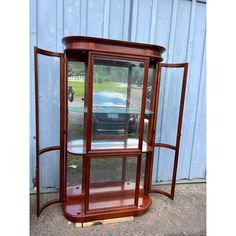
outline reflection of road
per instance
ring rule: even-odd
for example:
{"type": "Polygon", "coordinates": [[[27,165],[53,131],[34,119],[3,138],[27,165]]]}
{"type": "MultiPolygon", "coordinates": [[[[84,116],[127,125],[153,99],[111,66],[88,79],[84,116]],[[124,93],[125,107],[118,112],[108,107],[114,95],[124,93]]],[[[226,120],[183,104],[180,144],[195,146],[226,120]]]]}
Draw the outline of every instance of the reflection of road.
{"type": "MultiPolygon", "coordinates": [[[[69,134],[68,139],[71,140],[75,139],[82,138],[82,134],[84,125],[84,114],[81,112],[76,112],[70,111],[70,108],[84,108],[84,102],[81,98],[77,98],[72,102],[68,102],[69,113],[68,116],[69,117],[68,122],[68,128],[69,134]]],[[[132,88],[131,91],[130,101],[140,110],[141,109],[142,91],[141,89],[137,88],[132,88]]]]}
{"type": "Polygon", "coordinates": [[[134,103],[138,109],[141,109],[142,91],[142,89],[132,88],[131,91],[131,99],[130,99],[132,103],[134,103]]]}
{"type": "Polygon", "coordinates": [[[83,115],[82,113],[74,112],[70,112],[70,108],[83,108],[84,106],[84,101],[80,98],[75,98],[73,102],[69,102],[68,100],[69,116],[69,125],[76,124],[77,124],[81,125],[83,122],[83,115]]]}

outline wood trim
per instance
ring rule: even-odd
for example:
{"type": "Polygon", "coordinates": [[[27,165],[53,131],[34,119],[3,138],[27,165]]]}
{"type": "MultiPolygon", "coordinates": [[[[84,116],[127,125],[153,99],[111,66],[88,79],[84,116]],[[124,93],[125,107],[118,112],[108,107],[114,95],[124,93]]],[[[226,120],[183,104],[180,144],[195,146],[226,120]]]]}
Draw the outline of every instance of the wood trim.
{"type": "Polygon", "coordinates": [[[155,142],[154,147],[160,147],[167,148],[171,149],[176,150],[176,146],[171,145],[162,143],[156,143],[155,142]]]}
{"type": "Polygon", "coordinates": [[[126,41],[122,40],[118,40],[101,38],[84,36],[67,36],[62,39],[62,43],[66,46],[66,48],[72,43],[90,43],[90,45],[93,44],[97,43],[115,46],[123,46],[131,48],[139,48],[152,50],[156,50],[161,52],[161,53],[165,52],[166,49],[164,47],[152,44],[148,44],[135,42],[126,41]]]}
{"type": "Polygon", "coordinates": [[[65,123],[66,125],[64,110],[65,112],[65,99],[67,99],[67,97],[65,98],[65,88],[65,55],[63,54],[61,54],[60,59],[60,201],[63,201],[65,197],[66,191],[65,182],[64,184],[65,178],[65,144],[65,123]]]}
{"type": "Polygon", "coordinates": [[[39,111],[38,104],[38,60],[37,55],[38,51],[37,47],[34,47],[34,60],[35,84],[35,114],[36,132],[36,197],[37,213],[37,217],[39,217],[40,213],[40,191],[39,193],[40,185],[40,178],[39,173],[40,175],[39,166],[40,162],[39,161],[39,120],[38,115],[39,111]]]}
{"type": "Polygon", "coordinates": [[[49,51],[39,48],[35,47],[36,52],[43,55],[47,56],[56,57],[60,57],[60,58],[64,57],[64,53],[61,53],[49,51]]]}
{"type": "Polygon", "coordinates": [[[148,181],[148,186],[147,187],[149,192],[151,190],[151,186],[153,169],[154,150],[155,137],[156,131],[156,126],[158,114],[159,101],[159,97],[161,78],[161,64],[158,64],[157,66],[156,73],[157,83],[156,81],[155,91],[154,104],[153,103],[154,108],[154,112],[153,116],[151,130],[152,128],[150,139],[150,144],[153,148],[151,154],[150,152],[150,157],[148,161],[149,170],[148,181]]]}
{"type": "Polygon", "coordinates": [[[142,153],[143,152],[138,149],[104,149],[102,150],[92,150],[89,152],[87,154],[88,157],[95,157],[93,158],[100,157],[113,157],[130,156],[136,156],[142,154],[142,153]]]}
{"type": "Polygon", "coordinates": [[[58,150],[61,150],[61,146],[53,146],[45,148],[44,148],[40,150],[39,150],[38,154],[39,152],[39,156],[40,155],[46,152],[58,150]]]}
{"type": "Polygon", "coordinates": [[[148,73],[149,63],[149,59],[146,59],[144,63],[144,75],[143,84],[142,93],[141,110],[140,118],[139,131],[139,144],[138,146],[141,151],[142,149],[143,141],[144,123],[144,119],[146,103],[147,86],[148,80],[148,73]]]}
{"type": "Polygon", "coordinates": [[[176,149],[174,163],[173,173],[172,177],[171,196],[173,200],[174,198],[175,188],[177,171],[179,154],[179,150],[181,134],[182,124],[184,107],[184,103],[186,90],[187,81],[188,69],[188,63],[184,63],[183,65],[184,69],[183,81],[182,86],[181,97],[180,106],[178,123],[178,127],[176,137],[176,149]]]}

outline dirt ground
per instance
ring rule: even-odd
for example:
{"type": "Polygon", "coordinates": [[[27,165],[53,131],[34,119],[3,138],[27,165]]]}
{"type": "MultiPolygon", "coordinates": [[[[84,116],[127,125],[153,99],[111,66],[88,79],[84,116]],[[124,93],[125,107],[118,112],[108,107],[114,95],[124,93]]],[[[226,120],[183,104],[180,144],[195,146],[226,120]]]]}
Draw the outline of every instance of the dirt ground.
{"type": "Polygon", "coordinates": [[[135,217],[134,220],[126,222],[112,224],[91,226],[92,227],[76,228],[74,223],[68,221],[63,215],[60,204],[53,205],[45,209],[41,214],[39,218],[36,217],[36,207],[35,195],[31,195],[30,200],[30,235],[35,236],[68,236],[81,236],[127,236],[153,236],[176,236],[182,235],[201,236],[206,235],[206,184],[178,184],[176,187],[176,191],[175,200],[173,201],[164,196],[155,194],[151,194],[152,200],[152,204],[148,212],[144,215],[139,217],[135,217]]]}

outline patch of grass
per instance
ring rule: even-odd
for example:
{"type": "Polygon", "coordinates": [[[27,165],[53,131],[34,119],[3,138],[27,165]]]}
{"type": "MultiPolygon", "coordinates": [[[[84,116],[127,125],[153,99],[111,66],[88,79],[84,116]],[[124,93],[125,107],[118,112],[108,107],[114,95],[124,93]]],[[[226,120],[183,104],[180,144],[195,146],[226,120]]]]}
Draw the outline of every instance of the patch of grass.
{"type": "Polygon", "coordinates": [[[84,97],[84,84],[83,82],[73,81],[68,81],[68,86],[72,86],[74,91],[74,96],[75,98],[79,98],[84,97]]]}
{"type": "MultiPolygon", "coordinates": [[[[104,82],[100,83],[94,83],[93,86],[95,87],[92,89],[96,92],[104,91],[111,92],[123,93],[124,95],[127,91],[127,88],[123,87],[120,87],[115,84],[111,82],[104,82]]],[[[84,84],[83,82],[73,81],[68,81],[68,86],[72,86],[74,90],[75,94],[74,93],[75,98],[79,98],[84,97],[84,84]]]]}
{"type": "Polygon", "coordinates": [[[112,92],[123,93],[123,94],[127,93],[127,88],[123,87],[120,87],[115,84],[111,82],[104,82],[102,83],[95,83],[94,86],[93,90],[97,92],[101,91],[112,92]]]}

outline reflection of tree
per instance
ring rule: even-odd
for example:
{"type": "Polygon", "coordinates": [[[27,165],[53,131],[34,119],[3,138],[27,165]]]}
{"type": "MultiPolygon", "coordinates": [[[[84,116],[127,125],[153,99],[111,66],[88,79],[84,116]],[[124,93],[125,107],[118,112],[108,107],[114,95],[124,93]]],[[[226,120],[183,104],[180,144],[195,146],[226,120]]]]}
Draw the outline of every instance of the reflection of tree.
{"type": "MultiPolygon", "coordinates": [[[[128,82],[128,68],[131,64],[127,63],[128,64],[124,67],[101,65],[94,65],[94,79],[95,83],[109,82],[126,83],[128,82]]],[[[144,69],[143,64],[135,63],[137,64],[132,64],[132,77],[132,82],[131,82],[133,85],[142,86],[143,82],[144,73],[144,69]]],[[[76,62],[70,61],[68,65],[68,76],[84,76],[85,74],[85,64],[81,62],[76,62]]],[[[151,86],[152,81],[150,77],[152,73],[149,73],[148,86],[151,86]]]]}
{"type": "Polygon", "coordinates": [[[84,76],[85,74],[85,64],[80,62],[70,61],[68,64],[68,76],[84,76]]]}

